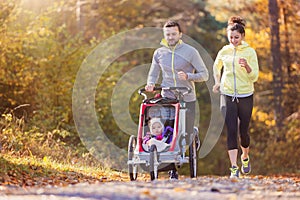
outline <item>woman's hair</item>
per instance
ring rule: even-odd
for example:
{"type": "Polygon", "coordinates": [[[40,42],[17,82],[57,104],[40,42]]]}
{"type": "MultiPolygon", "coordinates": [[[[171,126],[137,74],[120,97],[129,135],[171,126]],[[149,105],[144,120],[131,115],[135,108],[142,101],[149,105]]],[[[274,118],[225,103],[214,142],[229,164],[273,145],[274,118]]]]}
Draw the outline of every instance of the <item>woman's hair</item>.
{"type": "Polygon", "coordinates": [[[228,22],[227,31],[237,31],[242,34],[245,34],[245,28],[246,22],[242,17],[238,16],[233,16],[229,18],[228,22]]]}
{"type": "Polygon", "coordinates": [[[170,27],[178,27],[179,33],[183,32],[181,30],[181,28],[178,22],[171,20],[170,20],[168,21],[164,24],[163,28],[170,27]]]}

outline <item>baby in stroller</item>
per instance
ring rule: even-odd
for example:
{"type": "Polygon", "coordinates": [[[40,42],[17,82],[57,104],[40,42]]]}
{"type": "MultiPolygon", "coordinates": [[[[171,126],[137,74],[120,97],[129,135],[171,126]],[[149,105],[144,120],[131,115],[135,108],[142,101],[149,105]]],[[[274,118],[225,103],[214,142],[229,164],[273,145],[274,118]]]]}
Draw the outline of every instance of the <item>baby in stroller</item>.
{"type": "Polygon", "coordinates": [[[149,124],[150,132],[147,132],[145,136],[143,138],[143,148],[147,151],[149,151],[149,148],[154,144],[156,145],[158,153],[159,152],[166,151],[168,150],[170,146],[170,142],[172,141],[173,128],[171,126],[167,126],[165,129],[163,124],[160,118],[152,118],[149,122],[149,124]]]}

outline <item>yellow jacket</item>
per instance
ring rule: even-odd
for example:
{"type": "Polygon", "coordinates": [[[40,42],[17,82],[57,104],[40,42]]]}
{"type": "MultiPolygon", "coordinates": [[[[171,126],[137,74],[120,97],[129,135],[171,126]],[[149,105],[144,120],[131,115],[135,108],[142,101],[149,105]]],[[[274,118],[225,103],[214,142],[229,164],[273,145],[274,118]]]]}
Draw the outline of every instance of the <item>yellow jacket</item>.
{"type": "Polygon", "coordinates": [[[241,45],[235,47],[232,45],[227,45],[222,48],[218,53],[214,63],[213,68],[214,76],[219,75],[221,76],[220,88],[221,93],[232,96],[236,96],[248,94],[252,94],[254,91],[254,82],[256,82],[258,78],[259,70],[257,55],[254,49],[250,47],[247,43],[243,41],[241,45]],[[245,58],[248,64],[252,70],[250,73],[247,73],[245,68],[240,66],[238,62],[240,58],[245,58]],[[221,74],[221,70],[223,67],[223,73],[221,74]]]}

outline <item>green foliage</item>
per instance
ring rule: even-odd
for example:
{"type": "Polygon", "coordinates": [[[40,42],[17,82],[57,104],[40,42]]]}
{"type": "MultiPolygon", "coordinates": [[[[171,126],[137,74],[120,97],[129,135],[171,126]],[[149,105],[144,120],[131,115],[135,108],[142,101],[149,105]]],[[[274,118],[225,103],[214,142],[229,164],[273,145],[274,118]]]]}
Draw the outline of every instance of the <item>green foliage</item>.
{"type": "MultiPolygon", "coordinates": [[[[18,17],[18,13],[11,11],[14,15],[13,20],[14,26],[9,26],[2,34],[1,41],[1,54],[3,59],[0,60],[1,68],[0,73],[3,78],[1,86],[2,88],[0,96],[4,97],[2,101],[3,109],[14,107],[25,103],[31,105],[24,110],[27,114],[26,118],[30,123],[32,127],[38,127],[44,132],[55,129],[65,129],[74,133],[72,135],[76,136],[73,125],[71,107],[72,86],[75,79],[76,73],[88,49],[92,47],[89,43],[84,43],[80,35],[72,35],[68,32],[64,23],[59,24],[59,15],[54,15],[58,7],[51,7],[36,17],[29,23],[19,24],[18,17]]],[[[19,16],[25,18],[32,18],[33,13],[22,12],[19,16]]]]}

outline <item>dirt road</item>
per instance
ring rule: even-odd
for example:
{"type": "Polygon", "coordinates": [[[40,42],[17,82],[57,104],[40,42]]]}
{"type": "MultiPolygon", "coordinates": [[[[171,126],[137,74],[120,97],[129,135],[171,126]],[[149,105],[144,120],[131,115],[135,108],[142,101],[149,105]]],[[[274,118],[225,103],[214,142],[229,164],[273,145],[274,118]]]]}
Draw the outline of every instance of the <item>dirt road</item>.
{"type": "Polygon", "coordinates": [[[295,176],[287,177],[278,176],[270,177],[259,176],[245,177],[238,180],[232,180],[227,177],[209,176],[201,176],[196,179],[185,178],[181,176],[179,180],[167,180],[148,181],[140,180],[133,182],[112,181],[112,182],[90,184],[84,183],[62,187],[43,187],[19,188],[7,186],[0,186],[0,200],[44,200],[49,199],[53,200],[70,199],[74,200],[89,199],[93,200],[100,199],[112,199],[116,200],[133,199],[182,199],[186,200],[190,199],[213,200],[217,199],[228,200],[239,199],[246,200],[254,199],[258,200],[267,199],[277,199],[300,200],[300,177],[295,176]]]}

